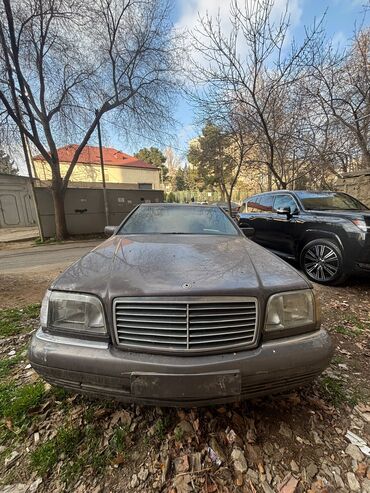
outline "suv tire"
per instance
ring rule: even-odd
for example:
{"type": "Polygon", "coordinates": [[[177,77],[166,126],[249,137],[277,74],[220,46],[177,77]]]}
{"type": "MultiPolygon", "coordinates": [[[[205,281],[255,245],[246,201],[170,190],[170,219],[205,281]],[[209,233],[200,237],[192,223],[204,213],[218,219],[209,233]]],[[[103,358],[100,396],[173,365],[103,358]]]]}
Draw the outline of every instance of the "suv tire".
{"type": "Polygon", "coordinates": [[[300,255],[300,265],[306,276],[312,281],[322,284],[328,284],[337,285],[343,283],[348,275],[344,272],[343,261],[343,255],[341,250],[336,243],[327,239],[321,238],[308,242],[303,248],[300,255]]]}

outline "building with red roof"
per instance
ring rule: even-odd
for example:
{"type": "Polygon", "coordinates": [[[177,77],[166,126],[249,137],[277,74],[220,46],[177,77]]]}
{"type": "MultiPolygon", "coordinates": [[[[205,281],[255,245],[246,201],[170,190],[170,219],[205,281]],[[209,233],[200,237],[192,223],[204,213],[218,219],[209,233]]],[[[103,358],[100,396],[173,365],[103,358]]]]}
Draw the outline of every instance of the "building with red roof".
{"type": "MultiPolygon", "coordinates": [[[[151,164],[136,158],[113,148],[103,147],[104,172],[107,188],[148,189],[160,189],[160,173],[159,168],[151,164]]],[[[99,147],[91,146],[85,146],[74,169],[69,182],[69,187],[84,187],[93,188],[98,184],[102,184],[102,178],[99,147]]],[[[33,156],[35,174],[42,184],[49,185],[52,177],[49,164],[45,160],[42,155],[33,156]]],[[[58,153],[62,177],[66,174],[71,161],[78,146],[75,144],[71,144],[58,149],[58,153]]]]}

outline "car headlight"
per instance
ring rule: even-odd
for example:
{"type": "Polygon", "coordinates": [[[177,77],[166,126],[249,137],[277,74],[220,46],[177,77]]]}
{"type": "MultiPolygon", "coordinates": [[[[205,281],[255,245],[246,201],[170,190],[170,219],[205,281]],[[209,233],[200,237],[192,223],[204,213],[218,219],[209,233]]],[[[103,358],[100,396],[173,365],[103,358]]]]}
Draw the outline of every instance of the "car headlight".
{"type": "Polygon", "coordinates": [[[265,328],[266,331],[270,331],[295,328],[314,324],[318,318],[318,307],[315,301],[315,297],[311,289],[296,291],[275,294],[270,297],[267,304],[267,310],[265,328]]]}
{"type": "Polygon", "coordinates": [[[96,297],[91,295],[72,293],[53,291],[47,291],[41,306],[40,318],[41,326],[53,330],[71,332],[81,332],[90,335],[104,335],[107,333],[103,308],[101,301],[96,297]]]}
{"type": "Polygon", "coordinates": [[[365,220],[361,219],[354,219],[353,218],[352,223],[355,224],[361,231],[366,233],[367,231],[367,226],[365,220]]]}

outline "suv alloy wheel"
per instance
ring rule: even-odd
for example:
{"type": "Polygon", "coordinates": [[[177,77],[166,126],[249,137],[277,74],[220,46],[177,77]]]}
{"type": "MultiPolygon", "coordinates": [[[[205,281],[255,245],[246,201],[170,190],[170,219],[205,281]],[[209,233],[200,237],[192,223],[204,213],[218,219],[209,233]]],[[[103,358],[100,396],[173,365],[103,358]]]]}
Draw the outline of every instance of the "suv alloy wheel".
{"type": "Polygon", "coordinates": [[[300,257],[300,264],[306,275],[312,281],[323,284],[336,284],[344,281],[346,276],[343,269],[343,256],[339,247],[332,241],[325,239],[316,239],[306,244],[303,248],[300,257]]]}

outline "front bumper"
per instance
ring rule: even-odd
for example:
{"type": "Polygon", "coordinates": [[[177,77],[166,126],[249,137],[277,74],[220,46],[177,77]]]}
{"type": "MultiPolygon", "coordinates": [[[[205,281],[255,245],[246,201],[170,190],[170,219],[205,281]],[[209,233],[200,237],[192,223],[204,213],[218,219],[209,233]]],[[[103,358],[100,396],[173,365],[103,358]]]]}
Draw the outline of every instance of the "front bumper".
{"type": "Polygon", "coordinates": [[[329,362],[333,353],[332,341],[326,331],[321,330],[308,334],[265,342],[255,349],[233,353],[196,356],[174,356],[132,352],[120,350],[107,343],[81,340],[51,335],[39,329],[32,339],[29,349],[29,359],[34,369],[50,383],[93,396],[111,398],[126,402],[136,402],[141,404],[190,407],[229,402],[284,391],[308,383],[325,369],[329,362]]]}

